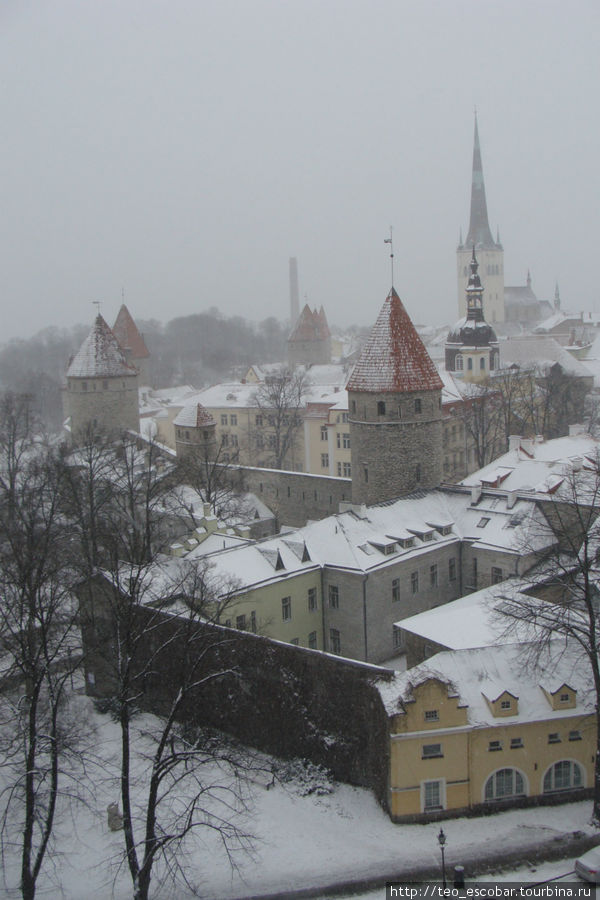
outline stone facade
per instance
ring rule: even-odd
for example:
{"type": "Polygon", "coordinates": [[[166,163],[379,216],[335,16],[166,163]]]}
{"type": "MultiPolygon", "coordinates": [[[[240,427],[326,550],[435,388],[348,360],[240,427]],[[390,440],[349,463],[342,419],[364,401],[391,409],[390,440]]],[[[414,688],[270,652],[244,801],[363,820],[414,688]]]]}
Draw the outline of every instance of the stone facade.
{"type": "Polygon", "coordinates": [[[348,478],[326,477],[291,471],[244,467],[232,467],[232,470],[241,472],[246,489],[261,499],[276,515],[279,525],[301,527],[310,519],[320,519],[338,512],[340,503],[351,501],[352,481],[348,478]]]}
{"type": "Polygon", "coordinates": [[[402,496],[415,490],[433,488],[440,484],[442,475],[442,423],[441,390],[394,393],[369,393],[349,391],[352,473],[352,496],[354,502],[370,504],[402,496]]]}
{"type": "Polygon", "coordinates": [[[137,382],[137,374],[132,376],[111,378],[68,378],[64,398],[65,413],[71,420],[71,433],[74,440],[83,435],[89,427],[95,432],[110,434],[116,431],[127,430],[139,431],[139,410],[137,382]]]}

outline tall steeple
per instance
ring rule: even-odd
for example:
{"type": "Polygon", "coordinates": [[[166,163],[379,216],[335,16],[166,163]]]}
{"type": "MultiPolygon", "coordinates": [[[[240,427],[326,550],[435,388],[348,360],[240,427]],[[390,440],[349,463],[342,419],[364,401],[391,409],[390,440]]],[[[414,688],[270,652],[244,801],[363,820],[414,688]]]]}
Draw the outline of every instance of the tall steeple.
{"type": "Polygon", "coordinates": [[[475,113],[474,136],[470,221],[469,229],[465,244],[469,246],[475,245],[479,249],[492,249],[496,247],[489,225],[479,138],[477,116],[475,113]]]}

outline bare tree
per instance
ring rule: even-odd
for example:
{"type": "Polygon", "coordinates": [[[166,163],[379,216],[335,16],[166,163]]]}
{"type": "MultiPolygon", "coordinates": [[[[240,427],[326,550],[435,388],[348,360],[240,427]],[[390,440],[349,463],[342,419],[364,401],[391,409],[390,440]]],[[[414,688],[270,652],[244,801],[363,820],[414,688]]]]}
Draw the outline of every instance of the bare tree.
{"type": "Polygon", "coordinates": [[[151,446],[142,451],[127,442],[117,453],[107,448],[113,458],[112,497],[103,512],[113,524],[111,532],[100,526],[96,532],[102,535],[102,572],[90,570],[86,583],[79,588],[87,681],[98,696],[109,697],[121,731],[120,788],[125,854],[137,900],[148,897],[152,875],[159,860],[170,877],[185,876],[177,851],[191,831],[203,826],[218,832],[229,855],[246,846],[247,837],[237,821],[243,801],[240,776],[234,759],[229,761],[221,743],[201,733],[193,741],[180,739],[177,724],[192,703],[196,709],[207,686],[217,679],[235,677],[224,656],[224,646],[239,639],[235,632],[209,625],[219,620],[235,586],[213,583],[210,566],[202,561],[191,563],[159,555],[157,535],[165,493],[172,488],[171,473],[151,446]],[[141,708],[162,715],[152,726],[153,751],[143,760],[142,787],[138,782],[140,758],[134,764],[139,744],[136,722],[141,708]],[[218,762],[223,779],[216,786],[199,774],[208,761],[218,762]]]}
{"type": "MultiPolygon", "coordinates": [[[[209,504],[214,514],[221,517],[229,517],[243,511],[240,494],[243,489],[243,481],[240,469],[235,465],[236,458],[231,459],[230,453],[222,441],[216,445],[201,444],[190,447],[184,456],[178,459],[178,478],[182,484],[188,484],[197,491],[204,501],[209,504]]],[[[193,510],[187,510],[193,519],[193,510]]]]}
{"type": "Polygon", "coordinates": [[[283,368],[278,374],[269,375],[268,379],[260,385],[254,394],[254,401],[258,409],[262,424],[256,428],[255,439],[259,438],[265,447],[270,465],[274,468],[280,469],[290,462],[290,458],[293,454],[295,438],[302,424],[302,413],[310,381],[304,369],[298,368],[292,371],[283,368]]]}
{"type": "Polygon", "coordinates": [[[9,777],[2,792],[1,832],[3,852],[14,852],[13,836],[20,831],[21,891],[24,898],[34,898],[37,882],[48,852],[56,818],[59,787],[66,793],[65,782],[70,776],[62,763],[77,756],[74,734],[69,725],[68,706],[70,680],[80,658],[76,611],[72,602],[71,532],[60,510],[63,468],[55,452],[34,435],[27,399],[4,396],[0,405],[0,648],[2,670],[0,760],[9,777]]]}
{"type": "Polygon", "coordinates": [[[565,475],[562,484],[558,485],[552,501],[544,503],[545,523],[536,538],[541,545],[545,542],[554,547],[527,577],[532,587],[512,598],[503,588],[497,609],[511,638],[523,643],[524,661],[542,668],[546,662],[551,644],[560,638],[579,658],[579,664],[589,668],[594,688],[597,735],[593,800],[593,819],[597,826],[600,822],[600,598],[598,587],[600,536],[600,459],[586,460],[586,466],[565,475]]]}
{"type": "Polygon", "coordinates": [[[489,382],[481,385],[466,383],[461,386],[461,393],[463,400],[458,414],[463,422],[467,439],[467,445],[472,447],[478,468],[482,468],[490,462],[504,450],[504,445],[500,394],[493,383],[489,382]]]}

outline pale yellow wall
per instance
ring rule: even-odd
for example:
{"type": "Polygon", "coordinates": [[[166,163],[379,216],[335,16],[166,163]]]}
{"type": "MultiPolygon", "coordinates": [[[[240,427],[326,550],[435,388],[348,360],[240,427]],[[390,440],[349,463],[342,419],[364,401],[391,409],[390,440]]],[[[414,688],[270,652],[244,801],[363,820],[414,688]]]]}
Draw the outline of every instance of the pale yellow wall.
{"type": "MultiPolygon", "coordinates": [[[[585,788],[592,786],[596,735],[595,717],[590,714],[575,714],[571,716],[553,716],[553,697],[548,697],[548,719],[527,723],[511,720],[510,713],[499,709],[497,723],[479,727],[467,723],[468,710],[459,706],[456,698],[448,697],[447,685],[432,678],[414,690],[414,701],[406,704],[406,713],[390,717],[390,808],[393,817],[418,815],[423,812],[423,786],[426,781],[442,781],[444,809],[459,809],[483,803],[486,782],[498,769],[509,768],[518,770],[524,778],[526,796],[534,796],[543,794],[543,779],[549,767],[562,760],[573,760],[582,767],[585,788]],[[441,755],[424,758],[423,746],[441,744],[441,755]],[[425,711],[439,709],[439,721],[425,721],[425,711]],[[581,740],[569,740],[569,732],[579,732],[581,740]],[[500,741],[500,750],[489,749],[492,742],[500,741]],[[512,739],[520,739],[523,746],[511,747],[512,739]],[[549,735],[558,734],[559,742],[549,741],[549,735]]],[[[489,705],[494,708],[510,696],[506,691],[489,705]]]]}
{"type": "Polygon", "coordinates": [[[350,430],[348,420],[348,410],[330,409],[319,416],[309,416],[305,418],[303,432],[305,460],[305,471],[314,474],[327,475],[343,477],[351,477],[351,467],[350,430]],[[327,466],[323,465],[322,455],[327,453],[328,461],[327,466]],[[326,429],[326,438],[322,439],[321,432],[322,427],[326,429]]]}
{"type": "Polygon", "coordinates": [[[283,579],[275,583],[261,585],[249,590],[239,597],[234,597],[227,605],[220,617],[221,624],[226,624],[228,619],[232,627],[236,627],[236,617],[242,614],[246,616],[246,630],[250,630],[250,615],[252,610],[256,611],[257,633],[271,638],[289,643],[297,637],[300,646],[309,647],[309,633],[317,631],[317,649],[324,650],[323,638],[321,584],[320,570],[316,569],[283,579]],[[284,622],[282,615],[282,601],[283,597],[291,597],[292,618],[284,622]],[[308,602],[308,588],[316,589],[317,609],[310,612],[308,602]]]}

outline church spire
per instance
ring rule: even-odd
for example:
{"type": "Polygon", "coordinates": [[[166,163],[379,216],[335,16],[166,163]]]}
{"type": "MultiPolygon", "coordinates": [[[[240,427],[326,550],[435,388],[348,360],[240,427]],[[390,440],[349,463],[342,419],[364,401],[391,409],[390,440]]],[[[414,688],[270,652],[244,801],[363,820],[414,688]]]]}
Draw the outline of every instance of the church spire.
{"type": "Polygon", "coordinates": [[[467,319],[478,321],[483,321],[483,288],[478,271],[478,263],[475,253],[475,247],[474,245],[470,265],[471,270],[466,291],[467,319]]]}
{"type": "Polygon", "coordinates": [[[475,113],[472,183],[469,231],[465,242],[466,246],[475,245],[481,249],[495,249],[495,245],[489,225],[485,190],[478,130],[477,116],[475,113]]]}

